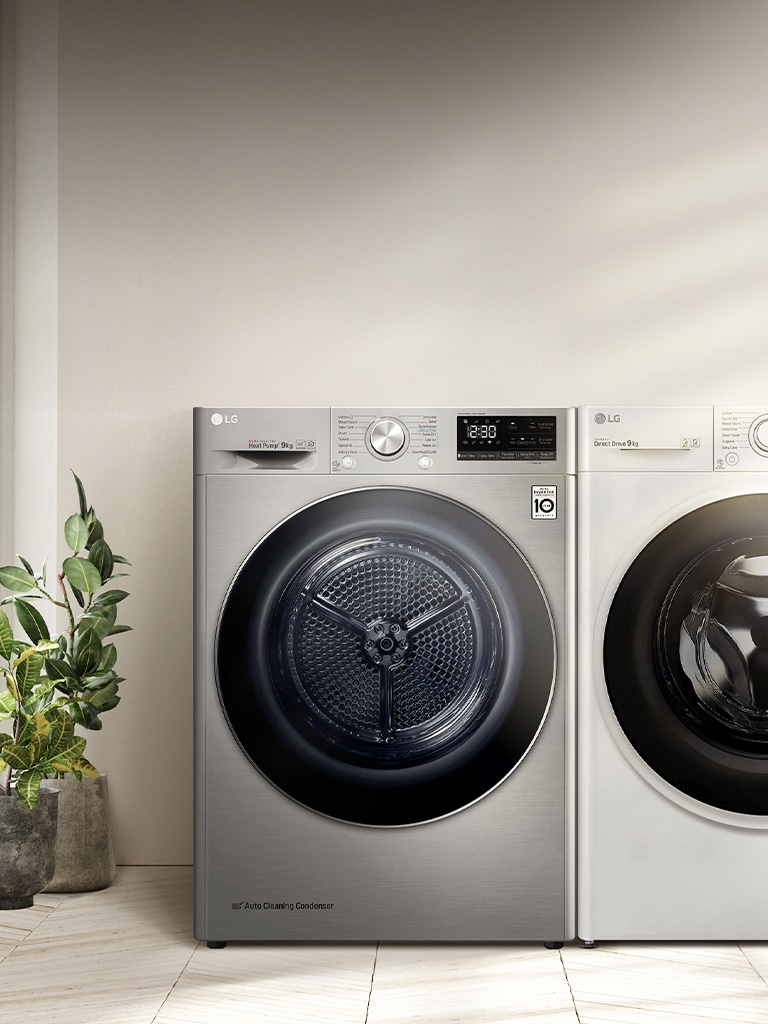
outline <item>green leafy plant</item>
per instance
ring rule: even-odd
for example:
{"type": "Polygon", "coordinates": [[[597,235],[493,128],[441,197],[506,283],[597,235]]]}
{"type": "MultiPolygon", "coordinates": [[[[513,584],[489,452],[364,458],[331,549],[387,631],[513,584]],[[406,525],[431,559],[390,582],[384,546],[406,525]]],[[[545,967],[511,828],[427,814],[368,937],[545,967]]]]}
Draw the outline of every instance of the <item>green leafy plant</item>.
{"type": "Polygon", "coordinates": [[[64,526],[65,541],[72,554],[65,558],[56,579],[56,592],[50,593],[45,564],[39,574],[19,555],[20,566],[0,567],[0,585],[12,593],[0,603],[13,606],[25,639],[15,638],[8,617],[0,607],[0,670],[6,682],[6,692],[0,696],[0,721],[12,721],[12,734],[0,733],[0,772],[5,771],[5,791],[9,794],[15,778],[17,796],[30,807],[36,803],[41,780],[49,774],[99,775],[84,757],[85,739],[75,735],[75,725],[92,730],[102,728],[101,715],[119,704],[118,688],[123,679],[115,671],[117,651],[107,638],[131,628],[117,623],[117,607],[129,594],[106,584],[125,574],[114,572],[116,566],[129,563],[122,557],[113,553],[105,539],[102,524],[88,504],[81,481],[75,474],[80,511],[68,517],[64,526]],[[67,628],[52,637],[45,619],[34,602],[44,600],[66,612],[67,628]]]}
{"type": "Polygon", "coordinates": [[[70,773],[80,778],[84,775],[97,777],[99,772],[82,756],[86,743],[84,738],[75,736],[75,722],[60,700],[51,700],[55,684],[42,673],[46,654],[58,646],[48,640],[32,645],[15,638],[7,615],[0,608],[0,657],[6,663],[0,667],[6,682],[6,691],[0,697],[0,720],[12,720],[13,734],[0,733],[0,771],[5,771],[5,794],[10,795],[13,782],[19,799],[29,807],[34,807],[38,801],[41,782],[46,775],[70,773]]]}

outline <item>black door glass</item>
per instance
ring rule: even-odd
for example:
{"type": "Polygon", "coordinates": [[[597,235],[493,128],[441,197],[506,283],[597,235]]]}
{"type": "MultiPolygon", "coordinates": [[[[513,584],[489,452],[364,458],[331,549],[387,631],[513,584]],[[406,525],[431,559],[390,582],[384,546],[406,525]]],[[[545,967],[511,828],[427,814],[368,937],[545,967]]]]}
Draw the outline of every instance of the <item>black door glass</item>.
{"type": "Polygon", "coordinates": [[[328,497],[293,514],[257,545],[238,571],[222,608],[216,640],[216,672],[219,695],[230,729],[250,762],[278,789],[306,807],[342,820],[369,825],[410,825],[444,816],[479,799],[501,782],[526,753],[544,719],[554,685],[555,645],[551,616],[545,597],[526,560],[508,538],[485,519],[455,501],[412,489],[368,488],[328,497]]]}
{"type": "Polygon", "coordinates": [[[693,715],[700,729],[707,731],[723,745],[748,751],[768,741],[768,536],[732,538],[693,560],[673,583],[662,608],[657,635],[660,668],[671,697],[683,714],[693,715]]]}
{"type": "Polygon", "coordinates": [[[606,622],[603,650],[606,687],[619,725],[644,761],[676,789],[712,806],[747,814],[768,814],[768,494],[749,494],[716,501],[688,513],[658,534],[637,556],[616,590],[606,622]]]}
{"type": "Polygon", "coordinates": [[[495,699],[506,654],[497,608],[481,579],[453,553],[419,543],[401,533],[360,539],[320,552],[301,569],[278,604],[271,628],[273,681],[286,714],[311,741],[349,762],[382,767],[421,763],[451,751],[476,729],[495,699]]]}

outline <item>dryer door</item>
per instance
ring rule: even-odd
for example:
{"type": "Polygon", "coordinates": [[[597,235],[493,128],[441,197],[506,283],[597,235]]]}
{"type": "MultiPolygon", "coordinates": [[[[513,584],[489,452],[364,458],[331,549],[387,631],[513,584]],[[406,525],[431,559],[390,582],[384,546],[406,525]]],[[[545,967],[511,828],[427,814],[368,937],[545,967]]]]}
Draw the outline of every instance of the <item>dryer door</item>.
{"type": "Polygon", "coordinates": [[[619,585],[607,620],[604,647],[605,678],[610,699],[622,729],[645,762],[675,788],[702,802],[726,810],[755,815],[768,815],[768,494],[752,494],[725,499],[700,507],[670,525],[642,550],[619,585]]]}
{"type": "Polygon", "coordinates": [[[268,535],[252,552],[234,579],[221,613],[217,638],[217,680],[221,702],[234,735],[256,768],[281,791],[307,807],[334,818],[367,825],[406,825],[438,818],[474,802],[503,780],[525,755],[545,717],[554,682],[555,642],[549,607],[529,565],[511,541],[486,520],[456,502],[424,492],[398,488],[369,488],[328,497],[297,512],[268,535]]]}

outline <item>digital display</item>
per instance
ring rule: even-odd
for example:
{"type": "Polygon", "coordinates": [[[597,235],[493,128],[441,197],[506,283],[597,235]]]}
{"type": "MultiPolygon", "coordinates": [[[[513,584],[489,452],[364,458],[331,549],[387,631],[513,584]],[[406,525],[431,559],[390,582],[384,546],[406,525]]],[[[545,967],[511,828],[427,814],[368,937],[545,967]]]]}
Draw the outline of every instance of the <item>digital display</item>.
{"type": "Polygon", "coordinates": [[[470,440],[485,440],[489,441],[494,440],[498,437],[498,426],[495,424],[481,423],[469,423],[467,427],[466,437],[470,440]]]}
{"type": "Polygon", "coordinates": [[[457,458],[478,460],[497,459],[524,461],[551,461],[556,459],[556,444],[557,420],[555,416],[487,416],[463,415],[457,417],[457,458]]]}

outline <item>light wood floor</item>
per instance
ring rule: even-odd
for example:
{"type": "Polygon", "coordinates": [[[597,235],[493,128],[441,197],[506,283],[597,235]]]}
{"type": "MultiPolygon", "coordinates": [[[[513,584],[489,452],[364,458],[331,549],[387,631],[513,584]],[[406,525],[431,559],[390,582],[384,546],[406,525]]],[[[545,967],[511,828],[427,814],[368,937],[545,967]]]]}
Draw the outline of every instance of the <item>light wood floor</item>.
{"type": "Polygon", "coordinates": [[[248,1021],[263,1024],[504,1024],[768,1024],[768,944],[615,944],[588,951],[574,945],[551,951],[537,945],[288,945],[232,944],[223,950],[211,950],[191,937],[191,868],[135,867],[119,869],[114,885],[101,893],[40,897],[29,911],[0,912],[0,1021],[29,1024],[235,1024],[248,1021]]]}

